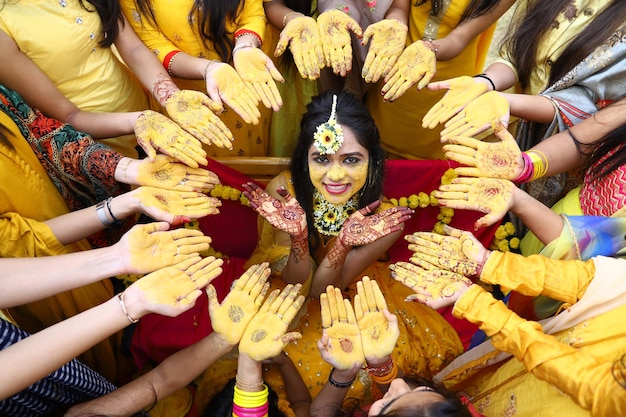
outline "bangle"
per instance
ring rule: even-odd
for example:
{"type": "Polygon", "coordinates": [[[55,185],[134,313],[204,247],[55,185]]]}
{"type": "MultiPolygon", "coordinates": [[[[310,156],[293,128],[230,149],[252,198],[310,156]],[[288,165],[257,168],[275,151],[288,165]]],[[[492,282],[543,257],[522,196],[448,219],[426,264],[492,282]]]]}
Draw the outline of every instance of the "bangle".
{"type": "Polygon", "coordinates": [[[387,375],[393,370],[394,364],[393,360],[391,356],[389,356],[389,360],[384,364],[382,366],[376,367],[369,367],[369,365],[366,369],[369,375],[372,376],[382,377],[387,375]]]}
{"type": "Polygon", "coordinates": [[[233,48],[232,53],[233,57],[235,53],[237,50],[250,47],[254,48],[255,46],[250,42],[245,42],[243,43],[238,44],[233,48]]]}
{"type": "Polygon", "coordinates": [[[341,389],[349,388],[354,382],[356,378],[356,375],[351,381],[347,382],[339,382],[335,380],[334,380],[332,376],[336,368],[332,368],[331,373],[330,371],[328,382],[333,386],[337,388],[343,388],[341,389]]]}
{"type": "Polygon", "coordinates": [[[100,201],[96,206],[96,212],[99,219],[102,224],[107,227],[111,227],[113,224],[106,215],[105,211],[104,210],[105,201],[100,201]]]}
{"type": "Polygon", "coordinates": [[[171,52],[166,55],[163,61],[163,65],[167,71],[169,75],[172,75],[172,64],[174,60],[182,51],[178,50],[176,50],[171,52]]]}
{"type": "Polygon", "coordinates": [[[120,228],[123,224],[123,221],[116,218],[111,209],[111,205],[112,197],[109,197],[105,202],[108,211],[113,221],[111,225],[116,228],[120,228]]]}
{"type": "Polygon", "coordinates": [[[206,81],[206,74],[208,69],[210,65],[214,63],[218,63],[222,61],[216,60],[209,60],[209,61],[206,65],[203,71],[202,75],[204,80],[206,81]]]}
{"type": "Polygon", "coordinates": [[[262,41],[260,36],[256,33],[253,31],[245,29],[241,29],[237,31],[236,31],[234,35],[234,39],[235,43],[240,37],[247,35],[253,36],[257,41],[259,45],[259,48],[262,44],[262,41]]]}
{"type": "Polygon", "coordinates": [[[386,385],[388,384],[397,377],[398,372],[398,368],[395,363],[395,362],[392,361],[392,366],[389,372],[385,375],[381,376],[373,374],[369,374],[372,381],[380,385],[386,385]]]}
{"type": "Polygon", "coordinates": [[[263,380],[262,380],[257,383],[250,384],[240,380],[237,374],[236,379],[236,385],[240,388],[244,390],[249,391],[257,389],[263,386],[263,380]]]}
{"type": "Polygon", "coordinates": [[[235,384],[233,399],[233,403],[241,407],[251,408],[263,406],[267,402],[268,396],[268,390],[267,386],[263,383],[263,390],[254,392],[244,391],[240,389],[235,384]]]}
{"type": "Polygon", "coordinates": [[[134,318],[130,316],[125,305],[124,300],[124,294],[123,292],[118,294],[118,300],[124,313],[131,324],[137,323],[139,320],[134,318]]]}
{"type": "Polygon", "coordinates": [[[439,49],[439,46],[434,41],[430,39],[425,39],[427,40],[423,40],[423,42],[428,44],[429,49],[434,53],[435,57],[437,57],[439,49]]]}
{"type": "Polygon", "coordinates": [[[532,162],[533,168],[533,173],[530,179],[531,182],[536,180],[536,179],[544,177],[547,173],[549,165],[548,160],[546,156],[543,152],[536,150],[531,150],[526,151],[526,153],[532,162]]]}
{"type": "Polygon", "coordinates": [[[294,11],[292,11],[285,14],[282,20],[282,23],[283,29],[286,25],[286,20],[289,15],[293,14],[297,14],[303,17],[305,16],[303,13],[294,11]]]}
{"type": "Polygon", "coordinates": [[[250,408],[246,407],[242,407],[238,405],[233,403],[232,410],[232,417],[265,417],[268,415],[269,405],[268,401],[266,401],[265,404],[259,407],[250,408]]]}
{"type": "Polygon", "coordinates": [[[519,184],[529,182],[533,174],[534,167],[532,161],[527,153],[528,152],[522,152],[522,156],[524,161],[524,166],[522,171],[517,178],[512,181],[519,184]]]}
{"type": "Polygon", "coordinates": [[[481,74],[475,75],[474,78],[482,78],[488,81],[491,86],[493,91],[497,91],[496,87],[493,81],[487,74],[483,73],[481,74]]]}

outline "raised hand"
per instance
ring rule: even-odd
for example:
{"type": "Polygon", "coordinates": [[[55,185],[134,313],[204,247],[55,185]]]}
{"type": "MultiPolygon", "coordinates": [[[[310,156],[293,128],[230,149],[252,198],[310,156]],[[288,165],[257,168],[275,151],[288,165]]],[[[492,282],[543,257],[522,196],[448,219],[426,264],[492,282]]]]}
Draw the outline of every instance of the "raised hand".
{"type": "Polygon", "coordinates": [[[385,101],[395,101],[413,85],[418,82],[417,89],[420,90],[429,83],[436,73],[436,58],[434,53],[423,41],[419,40],[406,47],[395,64],[385,78],[385,83],[381,90],[385,101]]]}
{"type": "Polygon", "coordinates": [[[208,192],[216,185],[220,183],[219,179],[216,174],[206,169],[200,168],[193,168],[178,162],[173,158],[168,156],[159,154],[155,156],[154,161],[150,161],[148,158],[138,161],[136,167],[133,167],[132,162],[129,166],[127,174],[135,178],[133,184],[141,186],[147,186],[177,191],[185,191],[208,192]]]}
{"type": "Polygon", "coordinates": [[[380,199],[355,212],[346,220],[338,236],[338,240],[345,246],[351,247],[364,245],[375,241],[394,232],[401,230],[405,221],[408,220],[413,212],[410,208],[399,206],[393,207],[376,214],[368,215],[374,211],[380,204],[380,199]]]}
{"type": "Polygon", "coordinates": [[[295,63],[301,76],[310,80],[316,80],[320,75],[320,70],[326,66],[322,42],[317,23],[313,18],[306,16],[301,16],[290,20],[280,34],[279,39],[274,53],[275,57],[281,56],[289,45],[295,63]]]}
{"type": "Polygon", "coordinates": [[[498,91],[488,91],[470,102],[467,106],[448,121],[440,135],[442,144],[446,142],[451,138],[458,136],[473,136],[485,131],[494,125],[496,121],[506,129],[508,125],[510,115],[508,102],[498,91]]]}
{"type": "Polygon", "coordinates": [[[521,151],[515,139],[502,124],[496,121],[494,127],[495,135],[501,140],[497,142],[483,142],[479,140],[462,136],[449,138],[449,143],[443,146],[446,158],[460,163],[467,166],[455,168],[455,172],[460,176],[481,177],[498,178],[512,180],[518,178],[524,168],[524,159],[521,151]]]}
{"type": "Polygon", "coordinates": [[[326,64],[332,68],[334,73],[343,77],[347,75],[352,69],[352,44],[350,31],[354,32],[357,37],[362,37],[362,30],[358,23],[351,17],[342,11],[334,9],[322,13],[318,16],[317,21],[326,64]]]}
{"type": "Polygon", "coordinates": [[[273,109],[275,111],[279,111],[283,103],[275,81],[284,82],[284,79],[277,69],[272,61],[260,48],[248,47],[236,51],[233,56],[234,66],[241,78],[258,97],[265,107],[273,109]]]}
{"type": "Polygon", "coordinates": [[[203,289],[214,279],[222,273],[223,260],[212,257],[202,258],[198,256],[184,261],[175,265],[160,269],[145,276],[134,283],[124,292],[125,298],[139,299],[145,310],[136,315],[130,317],[137,317],[149,312],[156,313],[167,316],[176,316],[190,309],[201,294],[203,289]]]}
{"type": "Polygon", "coordinates": [[[180,224],[191,219],[195,219],[219,213],[219,208],[221,205],[221,201],[215,197],[211,197],[201,193],[189,191],[176,191],[152,187],[140,187],[130,192],[138,201],[139,210],[147,215],[157,220],[167,221],[171,224],[180,224]]]}
{"type": "Polygon", "coordinates": [[[364,47],[371,39],[371,43],[364,64],[362,71],[362,77],[368,83],[375,83],[381,78],[386,76],[392,68],[403,51],[405,47],[408,30],[407,25],[395,19],[383,19],[368,26],[363,35],[362,44],[364,47]]]}
{"type": "Polygon", "coordinates": [[[206,153],[202,147],[201,142],[185,131],[176,123],[165,116],[159,113],[149,110],[145,110],[137,119],[134,124],[134,130],[137,142],[147,154],[148,158],[151,162],[155,160],[157,151],[174,158],[182,163],[194,168],[207,164],[206,153]]]}
{"type": "Polygon", "coordinates": [[[146,224],[136,225],[123,235],[121,239],[115,245],[119,250],[120,255],[128,267],[129,273],[138,274],[147,273],[197,257],[200,252],[208,250],[211,242],[211,238],[203,235],[202,231],[182,228],[168,231],[170,225],[162,221],[146,224]]]}
{"type": "Polygon", "coordinates": [[[245,353],[252,359],[259,362],[279,355],[287,344],[292,341],[301,338],[301,334],[297,332],[286,333],[289,326],[304,303],[305,297],[299,294],[302,284],[289,284],[279,293],[278,289],[272,291],[259,310],[249,323],[239,343],[239,351],[245,353]]]}
{"type": "Polygon", "coordinates": [[[207,289],[209,304],[209,312],[213,329],[218,333],[231,345],[236,345],[240,340],[248,324],[261,307],[269,286],[267,280],[271,271],[268,267],[268,263],[253,265],[238,279],[234,282],[230,291],[220,305],[215,288],[211,284],[207,289]]]}
{"type": "Polygon", "coordinates": [[[241,78],[235,69],[227,63],[215,62],[210,64],[206,71],[205,76],[207,88],[207,93],[211,99],[222,107],[217,113],[223,111],[222,101],[227,104],[230,108],[243,118],[246,123],[258,124],[260,119],[260,112],[258,108],[259,99],[256,95],[241,78]]]}
{"type": "Polygon", "coordinates": [[[445,185],[441,185],[438,190],[434,192],[434,196],[439,200],[439,204],[445,207],[459,209],[479,211],[486,214],[475,222],[474,226],[476,230],[494,224],[503,218],[513,205],[514,190],[516,186],[508,180],[488,178],[477,178],[460,177],[453,179],[451,184],[445,185]]]}
{"type": "Polygon", "coordinates": [[[318,341],[317,345],[323,359],[337,369],[346,370],[362,364],[365,360],[359,326],[356,320],[355,314],[349,300],[344,299],[340,290],[332,286],[328,286],[326,292],[320,295],[322,327],[322,338],[318,341]]]}
{"type": "Polygon", "coordinates": [[[280,201],[269,194],[253,183],[248,183],[243,185],[245,190],[244,195],[250,202],[251,207],[267,220],[271,224],[278,229],[287,233],[291,236],[301,238],[308,233],[306,215],[304,211],[298,202],[286,189],[282,188],[277,189],[278,194],[285,199],[285,202],[280,201]]]}
{"type": "Polygon", "coordinates": [[[387,357],[392,353],[399,335],[399,331],[397,317],[388,311],[386,302],[380,289],[376,282],[365,276],[362,280],[357,282],[357,293],[354,298],[354,306],[355,316],[360,330],[364,356],[366,360],[370,362],[387,357]]]}
{"type": "Polygon", "coordinates": [[[165,103],[165,105],[168,115],[189,133],[206,145],[214,145],[221,148],[233,149],[232,142],[234,138],[231,132],[221,120],[214,112],[221,111],[222,106],[216,104],[205,94],[198,91],[190,90],[179,90],[170,96],[165,103]]]}
{"type": "Polygon", "coordinates": [[[406,235],[405,238],[410,243],[408,247],[414,253],[410,259],[411,263],[427,270],[442,268],[466,276],[477,276],[482,266],[481,262],[484,249],[477,240],[473,240],[464,235],[462,239],[458,237],[448,236],[444,236],[437,233],[427,232],[416,232],[411,235],[406,235]]]}
{"type": "Polygon", "coordinates": [[[416,265],[406,262],[398,262],[390,266],[392,277],[406,286],[412,289],[415,293],[406,297],[405,301],[415,301],[426,305],[434,309],[437,309],[451,305],[473,284],[470,280],[459,274],[450,271],[439,269],[426,270],[416,265]]]}
{"type": "Polygon", "coordinates": [[[433,91],[442,90],[448,90],[440,101],[435,104],[427,113],[424,117],[422,127],[431,129],[440,123],[445,123],[462,110],[468,104],[473,100],[488,91],[489,87],[484,83],[480,82],[469,76],[461,76],[447,80],[428,84],[428,89],[433,91]]]}

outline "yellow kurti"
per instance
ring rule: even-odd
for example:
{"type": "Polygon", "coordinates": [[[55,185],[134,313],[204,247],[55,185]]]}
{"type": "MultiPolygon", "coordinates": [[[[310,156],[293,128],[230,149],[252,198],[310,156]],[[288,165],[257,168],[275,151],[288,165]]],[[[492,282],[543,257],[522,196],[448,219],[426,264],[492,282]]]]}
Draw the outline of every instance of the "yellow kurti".
{"type": "MultiPolygon", "coordinates": [[[[65,96],[83,111],[96,112],[130,112],[148,109],[148,97],[142,86],[128,68],[117,59],[112,48],[103,48],[98,44],[102,31],[101,20],[96,12],[87,12],[80,4],[78,0],[29,0],[4,2],[0,16],[0,28],[14,40],[22,52],[26,55],[48,76],[61,92],[65,96]]],[[[128,157],[137,157],[135,135],[128,135],[102,141],[128,157]]]]}
{"type": "MultiPolygon", "coordinates": [[[[366,103],[380,131],[383,148],[394,156],[410,159],[443,159],[440,140],[441,125],[433,129],[422,128],[422,118],[438,100],[443,96],[444,92],[417,91],[414,86],[408,89],[399,99],[392,103],[384,102],[380,91],[384,84],[383,80],[369,90],[366,103]]],[[[409,30],[407,45],[429,36],[436,40],[445,37],[458,25],[460,18],[470,2],[469,0],[449,1],[449,7],[439,22],[434,21],[429,25],[430,0],[419,6],[411,5],[408,24],[409,30]],[[428,27],[428,34],[424,33],[428,27]]],[[[444,80],[464,75],[472,76],[482,71],[493,33],[494,25],[473,41],[454,59],[447,61],[437,61],[437,74],[432,81],[444,80]]]]}
{"type": "MultiPolygon", "coordinates": [[[[477,286],[473,287],[457,301],[454,313],[478,324],[489,335],[495,348],[513,354],[511,358],[472,373],[473,365],[484,364],[484,357],[457,369],[447,380],[448,384],[467,393],[482,414],[489,416],[626,416],[626,390],[624,386],[624,364],[619,362],[626,354],[626,328],[622,325],[625,312],[624,295],[625,260],[597,257],[589,261],[569,261],[565,263],[535,255],[532,264],[528,259],[515,254],[494,252],[486,264],[480,279],[492,283],[499,283],[507,288],[513,288],[520,284],[525,288],[522,292],[531,295],[541,292],[575,304],[555,320],[561,320],[560,330],[546,335],[539,323],[521,319],[477,286]],[[606,284],[600,284],[592,289],[593,280],[605,280],[606,284]],[[513,271],[523,271],[523,277],[513,271]],[[584,311],[583,302],[590,307],[584,311]]],[[[551,327],[550,322],[545,322],[546,329],[551,327]]]]}
{"type": "MultiPolygon", "coordinates": [[[[86,241],[64,246],[59,242],[44,221],[67,213],[68,209],[63,199],[18,128],[6,114],[0,112],[0,127],[9,140],[8,144],[0,140],[0,175],[2,186],[0,190],[0,258],[50,256],[90,249],[89,245],[86,241]]],[[[109,280],[103,281],[92,284],[23,306],[10,309],[10,315],[20,327],[29,332],[33,333],[101,303],[113,297],[113,289],[109,280]]],[[[81,360],[110,380],[115,382],[117,362],[116,357],[120,340],[117,335],[105,340],[79,357],[81,360]]]]}
{"type": "MultiPolygon", "coordinates": [[[[399,366],[406,375],[418,375],[429,378],[463,351],[461,341],[452,326],[437,312],[421,304],[404,302],[404,298],[413,291],[391,278],[387,262],[374,262],[361,274],[377,281],[388,304],[389,310],[398,316],[400,333],[393,355],[399,366]]],[[[316,344],[322,333],[319,298],[308,300],[297,322],[290,330],[302,333],[302,338],[288,345],[284,350],[295,365],[311,395],[315,397],[327,381],[332,367],[322,360],[316,344]]],[[[291,247],[280,242],[276,235],[285,235],[260,218],[262,225],[259,244],[247,264],[254,264],[267,261],[272,269],[272,287],[282,288],[285,284],[279,277],[291,247]]],[[[201,409],[205,406],[210,398],[223,387],[226,381],[235,376],[237,359],[229,358],[214,365],[206,372],[199,387],[197,400],[201,409]]],[[[347,393],[344,405],[348,408],[369,403],[380,395],[366,372],[360,371],[353,385],[347,393]]],[[[267,367],[263,378],[281,397],[280,405],[290,416],[284,383],[279,370],[274,367],[267,367]]],[[[317,250],[312,261],[319,264],[327,252],[334,244],[334,238],[317,250]]],[[[356,281],[344,290],[344,296],[352,300],[356,292],[356,281]]],[[[287,179],[287,175],[283,173],[281,178],[290,193],[295,194],[287,179]]],[[[379,211],[390,207],[386,205],[379,207],[379,211]]]]}
{"type": "MultiPolygon", "coordinates": [[[[152,1],[157,25],[152,24],[148,17],[140,15],[133,0],[122,0],[121,3],[125,16],[141,39],[158,57],[162,61],[172,51],[180,50],[192,56],[215,60],[222,60],[212,42],[208,40],[206,48],[197,34],[195,23],[190,26],[188,16],[193,4],[193,0],[152,1]]],[[[271,109],[267,109],[260,103],[261,118],[258,125],[246,124],[240,116],[226,106],[226,110],[220,117],[234,135],[233,150],[211,146],[205,146],[209,156],[265,156],[267,152],[271,109]]],[[[226,22],[226,31],[232,34],[241,29],[253,31],[263,39],[266,25],[266,18],[261,0],[246,0],[234,22],[226,22]]],[[[173,78],[180,89],[190,89],[206,93],[206,84],[204,80],[192,80],[173,78]]]]}

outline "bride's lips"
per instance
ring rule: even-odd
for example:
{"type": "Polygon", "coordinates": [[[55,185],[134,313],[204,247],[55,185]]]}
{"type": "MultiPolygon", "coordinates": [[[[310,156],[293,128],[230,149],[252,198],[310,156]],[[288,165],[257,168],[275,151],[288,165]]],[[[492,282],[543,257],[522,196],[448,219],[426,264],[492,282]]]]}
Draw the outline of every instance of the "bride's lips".
{"type": "Polygon", "coordinates": [[[326,190],[329,194],[338,195],[345,193],[350,187],[351,185],[350,183],[344,184],[331,184],[325,183],[324,186],[326,190]]]}

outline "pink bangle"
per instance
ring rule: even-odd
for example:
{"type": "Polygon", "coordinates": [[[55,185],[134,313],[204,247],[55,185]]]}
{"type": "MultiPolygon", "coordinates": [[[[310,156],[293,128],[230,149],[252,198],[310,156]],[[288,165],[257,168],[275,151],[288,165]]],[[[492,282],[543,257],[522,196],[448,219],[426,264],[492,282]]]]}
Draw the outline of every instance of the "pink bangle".
{"type": "Polygon", "coordinates": [[[243,407],[233,404],[233,411],[232,413],[233,417],[263,417],[268,415],[268,401],[262,406],[253,408],[249,408],[243,407]]]}
{"type": "Polygon", "coordinates": [[[526,152],[522,152],[522,156],[524,161],[524,166],[523,170],[517,178],[512,181],[515,183],[525,183],[529,181],[533,175],[534,169],[534,165],[530,157],[526,152]]]}

